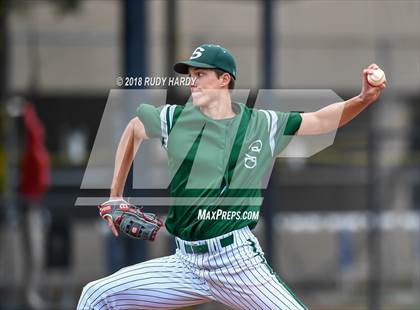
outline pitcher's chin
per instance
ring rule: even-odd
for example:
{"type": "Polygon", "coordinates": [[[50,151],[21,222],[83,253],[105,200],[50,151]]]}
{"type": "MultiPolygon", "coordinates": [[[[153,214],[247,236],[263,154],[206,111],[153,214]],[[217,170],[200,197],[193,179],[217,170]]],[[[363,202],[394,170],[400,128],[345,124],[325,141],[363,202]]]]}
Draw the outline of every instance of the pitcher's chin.
{"type": "Polygon", "coordinates": [[[203,95],[204,94],[197,92],[193,92],[191,96],[193,105],[197,107],[202,107],[207,105],[208,100],[207,96],[203,95]]]}

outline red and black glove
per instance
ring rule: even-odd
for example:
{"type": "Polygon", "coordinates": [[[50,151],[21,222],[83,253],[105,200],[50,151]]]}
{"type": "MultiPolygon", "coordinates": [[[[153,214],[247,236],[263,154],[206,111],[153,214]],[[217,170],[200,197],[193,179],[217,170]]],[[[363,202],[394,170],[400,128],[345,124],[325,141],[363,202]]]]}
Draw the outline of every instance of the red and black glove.
{"type": "Polygon", "coordinates": [[[152,213],[145,213],[142,208],[130,204],[122,199],[117,200],[110,200],[98,206],[100,215],[103,219],[107,220],[109,218],[114,224],[118,231],[127,236],[136,239],[154,241],[159,230],[164,224],[152,213]]]}

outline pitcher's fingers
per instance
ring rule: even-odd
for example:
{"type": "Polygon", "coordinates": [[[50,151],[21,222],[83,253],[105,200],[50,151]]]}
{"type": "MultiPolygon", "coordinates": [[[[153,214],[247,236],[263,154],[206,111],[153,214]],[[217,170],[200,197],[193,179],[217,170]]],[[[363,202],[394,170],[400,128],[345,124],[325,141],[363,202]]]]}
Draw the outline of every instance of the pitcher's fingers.
{"type": "Polygon", "coordinates": [[[108,226],[109,226],[111,230],[114,235],[114,236],[118,236],[118,232],[111,218],[108,217],[106,220],[107,220],[108,226]]]}

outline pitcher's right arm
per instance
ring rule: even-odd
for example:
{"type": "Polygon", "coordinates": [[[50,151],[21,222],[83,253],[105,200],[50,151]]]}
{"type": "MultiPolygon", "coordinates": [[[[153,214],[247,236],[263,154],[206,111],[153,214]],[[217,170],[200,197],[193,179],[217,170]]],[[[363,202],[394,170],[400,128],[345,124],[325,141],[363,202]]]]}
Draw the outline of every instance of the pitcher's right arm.
{"type": "MultiPolygon", "coordinates": [[[[115,200],[122,199],[124,187],[130,168],[141,143],[144,139],[148,139],[144,126],[138,117],[135,117],[129,122],[124,131],[121,138],[116,152],[114,172],[110,194],[110,199],[115,200]]],[[[114,235],[118,236],[117,230],[112,220],[108,218],[107,221],[114,235]]]]}

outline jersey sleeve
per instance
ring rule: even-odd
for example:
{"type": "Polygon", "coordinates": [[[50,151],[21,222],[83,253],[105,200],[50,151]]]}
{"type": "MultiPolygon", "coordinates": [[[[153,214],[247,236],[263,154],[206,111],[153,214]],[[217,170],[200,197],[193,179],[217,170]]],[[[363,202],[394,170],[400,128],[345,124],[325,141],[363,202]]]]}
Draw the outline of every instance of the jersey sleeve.
{"type": "Polygon", "coordinates": [[[298,130],[299,130],[302,120],[302,116],[297,112],[292,112],[288,113],[285,114],[288,114],[287,118],[286,127],[285,125],[284,135],[295,135],[298,130]]]}
{"type": "Polygon", "coordinates": [[[144,103],[139,105],[136,112],[137,116],[141,121],[145,128],[146,133],[149,138],[157,138],[161,139],[162,145],[165,147],[167,147],[168,138],[171,130],[174,125],[176,120],[180,114],[182,110],[182,106],[172,105],[164,105],[157,107],[144,103]]]}
{"type": "Polygon", "coordinates": [[[268,139],[272,156],[274,157],[278,155],[288,144],[301,125],[302,119],[301,115],[297,112],[279,112],[268,110],[259,110],[265,114],[265,123],[267,124],[268,134],[268,139]]]}
{"type": "MultiPolygon", "coordinates": [[[[143,103],[138,106],[136,113],[137,116],[143,124],[145,128],[146,133],[149,138],[162,138],[162,121],[161,114],[166,105],[156,107],[149,104],[143,103]]],[[[165,127],[166,125],[166,118],[162,120],[165,122],[165,127]]]]}
{"type": "Polygon", "coordinates": [[[275,144],[274,152],[274,156],[278,156],[287,146],[300,127],[302,120],[300,113],[296,112],[276,112],[277,120],[277,130],[274,136],[275,144]]]}

